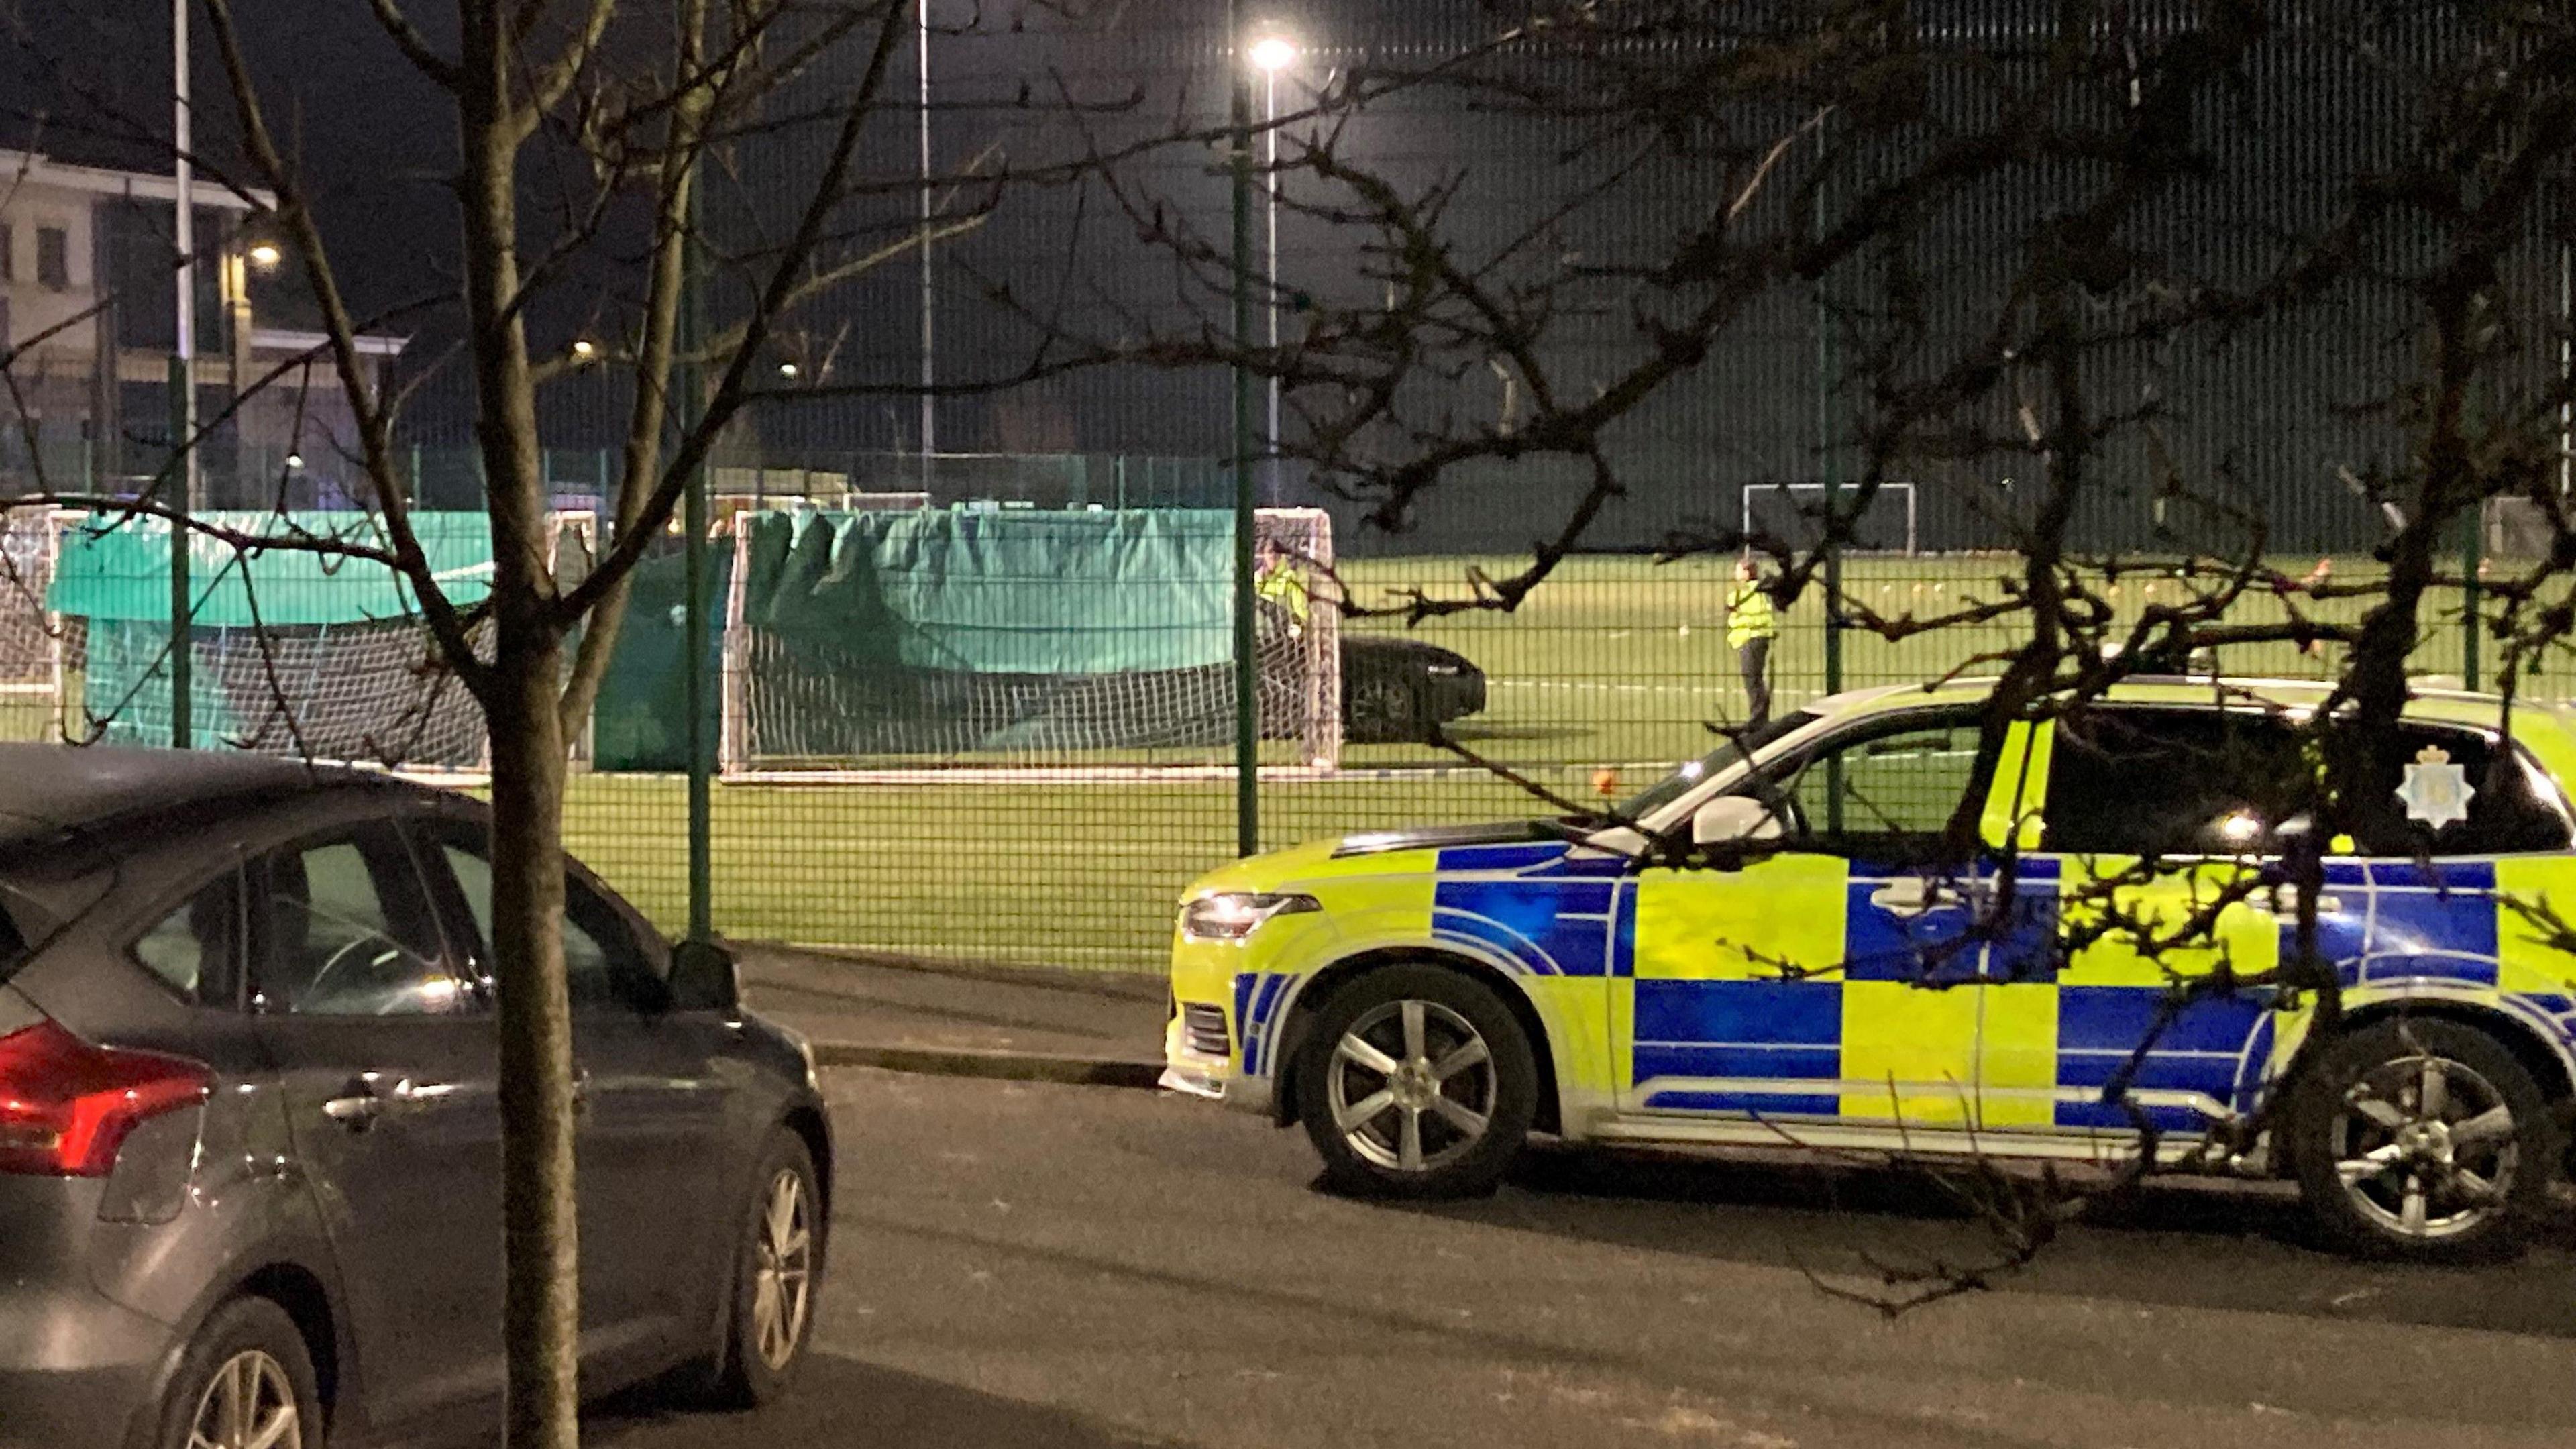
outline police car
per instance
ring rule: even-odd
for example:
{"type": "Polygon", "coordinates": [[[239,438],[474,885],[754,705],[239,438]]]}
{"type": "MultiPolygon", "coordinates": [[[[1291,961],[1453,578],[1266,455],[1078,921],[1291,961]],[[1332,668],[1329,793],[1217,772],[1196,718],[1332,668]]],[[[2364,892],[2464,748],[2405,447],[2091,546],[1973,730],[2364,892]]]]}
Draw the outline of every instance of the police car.
{"type": "Polygon", "coordinates": [[[2405,785],[2380,839],[2327,841],[2316,937],[2341,974],[2340,1019],[2319,1022],[2315,1000],[2251,989],[2177,989],[2216,970],[2246,977],[2280,961],[2302,904],[2277,859],[2301,821],[2264,818],[2301,756],[2297,722],[2327,699],[2320,684],[2131,680],[2077,718],[2016,725],[1989,748],[1979,728],[1980,686],[1883,688],[1824,699],[1687,765],[1625,805],[1629,827],[1587,830],[1553,822],[1351,835],[1232,863],[1191,885],[1178,913],[1165,1086],[1304,1126],[1340,1188],[1422,1198],[1489,1190],[1534,1130],[1577,1142],[1744,1143],[2108,1161],[2152,1147],[2170,1165],[2295,1176],[2323,1229],[2352,1250],[2455,1259],[2509,1248],[2548,1197],[2576,1074],[2576,866],[2566,782],[2576,779],[2576,728],[2553,712],[2471,695],[2425,692],[2404,713],[2405,785]],[[1978,799],[1984,850],[1962,865],[1935,846],[1962,798],[1978,799]],[[1706,845],[1715,863],[1656,865],[1650,841],[1680,836],[1706,845]]]}

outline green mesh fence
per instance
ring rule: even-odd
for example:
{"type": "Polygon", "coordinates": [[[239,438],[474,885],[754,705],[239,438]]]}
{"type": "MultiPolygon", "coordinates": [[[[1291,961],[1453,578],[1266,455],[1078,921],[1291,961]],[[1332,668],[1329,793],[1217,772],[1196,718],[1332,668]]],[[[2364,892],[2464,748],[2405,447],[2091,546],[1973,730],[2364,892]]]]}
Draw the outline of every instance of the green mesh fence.
{"type": "MultiPolygon", "coordinates": [[[[933,958],[1150,970],[1168,948],[1172,906],[1186,883],[1234,856],[1228,520],[1184,511],[1140,519],[1069,509],[993,515],[941,509],[888,515],[742,513],[709,543],[709,738],[717,744],[713,821],[715,926],[731,936],[933,958]],[[1107,679],[1140,689],[1076,731],[1071,703],[1107,679]],[[1000,698],[990,721],[952,706],[954,689],[1000,698]],[[1143,725],[1157,709],[1189,714],[1186,738],[1143,725]],[[1198,673],[1219,685],[1209,700],[1180,686],[1198,673]]],[[[1325,547],[1294,561],[1309,607],[1294,669],[1262,671],[1260,830],[1265,847],[1358,830],[1529,814],[1550,808],[1454,755],[1382,727],[1371,701],[1397,694],[1470,749],[1580,803],[1633,794],[1746,716],[1747,690],[1725,630],[1731,559],[1577,556],[1511,615],[1471,611],[1409,625],[1383,613],[1416,590],[1453,598],[1524,559],[1455,555],[1337,559],[1325,547]],[[1328,763],[1286,715],[1289,678],[1303,707],[1333,725],[1328,763]]],[[[370,615],[396,596],[358,570],[315,573],[262,558],[246,574],[263,624],[203,622],[194,630],[203,743],[293,750],[287,718],[313,753],[471,771],[481,760],[479,719],[427,660],[417,623],[370,615]]],[[[645,559],[590,734],[596,758],[573,775],[567,821],[571,847],[675,931],[687,902],[682,560],[674,537],[645,559]]],[[[165,534],[81,556],[49,601],[131,609],[142,618],[57,613],[31,622],[12,718],[106,717],[113,737],[155,742],[147,688],[162,667],[165,534]]],[[[1887,640],[1856,626],[1830,633],[1823,599],[1813,592],[1782,609],[1767,672],[1777,711],[1829,691],[1993,671],[2021,636],[2014,619],[1887,640]]],[[[1882,618],[1931,617],[2000,597],[2022,564],[2010,554],[1852,554],[1841,571],[1850,599],[1882,618]]],[[[2493,643],[2476,659],[2466,600],[2454,589],[2433,598],[2413,665],[2420,682],[2496,685],[2493,643]]],[[[2348,623],[2370,606],[2376,562],[2344,555],[2279,561],[2284,572],[2365,587],[2350,599],[2251,592],[2233,618],[2275,620],[2291,607],[2348,623]]],[[[2329,677],[2340,655],[2284,643],[2230,649],[2217,662],[2230,674],[2329,677]]],[[[2178,597],[2185,581],[2143,566],[2100,585],[2123,617],[2178,597]]],[[[2553,655],[2524,671],[2525,698],[2567,699],[2567,660],[2553,655]]],[[[1312,520],[1264,514],[1264,535],[1320,543],[1312,520]]],[[[228,558],[200,559],[212,614],[228,558]]],[[[2530,563],[2490,536],[2491,574],[2530,563]]],[[[1286,635],[1277,601],[1263,603],[1265,645],[1286,635]]],[[[46,551],[22,537],[11,555],[32,570],[46,551]]],[[[472,569],[475,548],[459,541],[453,568],[472,569]]]]}

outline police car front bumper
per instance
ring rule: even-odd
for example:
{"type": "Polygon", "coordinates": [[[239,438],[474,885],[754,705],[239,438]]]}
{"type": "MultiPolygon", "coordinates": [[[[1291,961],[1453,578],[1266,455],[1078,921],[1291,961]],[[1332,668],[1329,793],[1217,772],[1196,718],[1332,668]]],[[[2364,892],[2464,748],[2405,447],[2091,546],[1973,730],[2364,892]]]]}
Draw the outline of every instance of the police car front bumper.
{"type": "Polygon", "coordinates": [[[1218,1102],[1235,1109],[1256,1113],[1268,1113],[1273,1102],[1273,1082],[1268,1078],[1242,1075],[1235,1055],[1218,1056],[1192,1049],[1181,1013],[1186,1003],[1167,1022],[1165,1049],[1166,1067],[1158,1082],[1163,1089],[1218,1102]]]}

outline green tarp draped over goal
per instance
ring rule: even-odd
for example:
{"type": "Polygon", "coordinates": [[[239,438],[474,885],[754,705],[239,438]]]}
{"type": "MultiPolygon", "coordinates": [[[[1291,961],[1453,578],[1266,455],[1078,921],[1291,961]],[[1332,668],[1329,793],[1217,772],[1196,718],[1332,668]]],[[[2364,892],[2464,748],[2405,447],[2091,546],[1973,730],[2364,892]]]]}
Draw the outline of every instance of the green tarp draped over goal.
{"type": "MultiPolygon", "coordinates": [[[[201,532],[190,540],[190,580],[198,602],[191,618],[201,628],[327,625],[417,617],[418,606],[410,587],[389,565],[291,548],[246,551],[201,532]]],[[[53,612],[97,620],[169,621],[170,524],[161,518],[95,513],[63,530],[48,606],[53,612]]],[[[479,602],[490,590],[492,549],[489,516],[479,512],[418,512],[410,520],[434,574],[447,596],[461,607],[479,602]]],[[[244,534],[333,541],[364,548],[390,548],[379,519],[360,512],[211,512],[199,516],[202,523],[244,534]]]]}
{"type": "Polygon", "coordinates": [[[1093,676],[1220,666],[1231,663],[1232,516],[1219,510],[921,511],[844,514],[806,511],[747,515],[751,539],[744,616],[751,625],[785,640],[827,641],[849,654],[849,664],[982,675],[1093,676]]]}
{"type": "MultiPolygon", "coordinates": [[[[483,757],[481,718],[467,692],[440,663],[410,586],[387,564],[289,547],[248,550],[199,532],[190,541],[190,580],[196,601],[190,632],[192,741],[198,748],[239,748],[331,759],[469,768],[483,757]]],[[[47,607],[82,621],[82,706],[111,742],[159,745],[171,743],[170,523],[163,519],[102,512],[63,526],[47,607]]],[[[410,519],[430,566],[450,600],[463,607],[485,599],[491,582],[490,527],[480,512],[419,512],[410,519]]],[[[202,523],[242,534],[389,549],[380,521],[356,511],[242,512],[202,513],[202,523]]]]}

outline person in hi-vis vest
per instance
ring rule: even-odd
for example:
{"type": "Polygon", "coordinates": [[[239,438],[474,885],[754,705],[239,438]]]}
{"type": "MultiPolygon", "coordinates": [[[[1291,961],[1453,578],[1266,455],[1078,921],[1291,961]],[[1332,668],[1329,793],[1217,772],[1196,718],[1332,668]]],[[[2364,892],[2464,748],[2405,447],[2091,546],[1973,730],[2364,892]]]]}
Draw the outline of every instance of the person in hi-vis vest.
{"type": "Polygon", "coordinates": [[[1775,603],[1751,556],[1746,554],[1736,565],[1734,582],[1727,599],[1727,641],[1736,653],[1747,695],[1746,727],[1758,726],[1768,720],[1771,700],[1767,673],[1769,654],[1779,629],[1775,603]]]}
{"type": "Polygon", "coordinates": [[[1255,592],[1258,598],[1278,610],[1291,639],[1302,639],[1308,624],[1311,610],[1309,590],[1303,571],[1276,540],[1264,537],[1258,541],[1255,592]]]}

